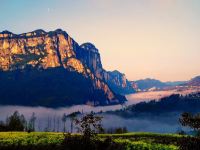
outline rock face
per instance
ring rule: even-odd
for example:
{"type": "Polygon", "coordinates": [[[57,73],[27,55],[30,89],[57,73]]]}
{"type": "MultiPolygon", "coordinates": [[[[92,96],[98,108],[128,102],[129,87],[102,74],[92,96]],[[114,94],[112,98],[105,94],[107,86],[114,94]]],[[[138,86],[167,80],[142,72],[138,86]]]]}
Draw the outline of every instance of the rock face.
{"type": "Polygon", "coordinates": [[[132,82],[128,81],[125,75],[125,74],[118,72],[120,71],[114,70],[116,71],[108,72],[107,71],[107,75],[106,78],[105,78],[108,84],[114,91],[123,95],[134,93],[135,93],[136,89],[135,88],[131,83],[132,82]]]}
{"type": "Polygon", "coordinates": [[[77,52],[77,56],[84,64],[90,68],[90,69],[95,75],[96,76],[101,79],[103,79],[103,78],[105,71],[102,66],[101,59],[98,49],[96,49],[96,48],[93,44],[89,43],[85,43],[79,46],[83,49],[82,50],[77,52]]]}
{"type": "Polygon", "coordinates": [[[133,93],[135,92],[135,90],[132,86],[131,84],[126,78],[125,74],[123,74],[118,71],[107,71],[103,69],[101,61],[101,58],[98,50],[93,44],[89,43],[85,43],[80,46],[83,50],[78,52],[77,56],[84,64],[90,68],[90,69],[95,75],[96,76],[102,80],[104,80],[115,93],[118,93],[123,95],[133,93]]]}
{"type": "Polygon", "coordinates": [[[1,97],[0,104],[12,104],[31,105],[58,106],[56,107],[75,104],[107,105],[110,104],[122,103],[126,101],[125,97],[115,94],[107,84],[104,77],[105,72],[102,68],[100,57],[100,55],[93,45],[88,44],[84,44],[80,46],[64,31],[59,29],[50,32],[46,32],[42,30],[38,30],[31,32],[17,35],[7,31],[0,32],[0,84],[6,86],[0,92],[1,97]]]}

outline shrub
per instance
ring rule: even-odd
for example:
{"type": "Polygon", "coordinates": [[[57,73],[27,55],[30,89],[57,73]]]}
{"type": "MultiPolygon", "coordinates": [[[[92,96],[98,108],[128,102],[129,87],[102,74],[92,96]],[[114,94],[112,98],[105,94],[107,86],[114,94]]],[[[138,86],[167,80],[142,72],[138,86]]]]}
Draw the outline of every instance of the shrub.
{"type": "Polygon", "coordinates": [[[179,144],[178,142],[180,150],[200,150],[200,138],[198,137],[186,137],[188,138],[182,138],[184,139],[180,140],[179,144]]]}

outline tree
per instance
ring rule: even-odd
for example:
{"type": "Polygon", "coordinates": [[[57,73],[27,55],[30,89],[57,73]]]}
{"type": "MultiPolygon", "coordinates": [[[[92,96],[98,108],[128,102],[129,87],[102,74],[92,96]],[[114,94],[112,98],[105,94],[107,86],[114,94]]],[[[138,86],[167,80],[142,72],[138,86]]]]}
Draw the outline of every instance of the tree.
{"type": "Polygon", "coordinates": [[[28,128],[29,133],[31,131],[35,131],[35,122],[37,118],[36,117],[34,112],[33,112],[29,121],[28,128]]]}
{"type": "Polygon", "coordinates": [[[90,141],[91,138],[95,137],[97,133],[98,133],[103,129],[101,124],[102,118],[101,116],[95,116],[95,115],[92,111],[91,113],[84,116],[79,120],[80,119],[76,119],[75,122],[75,124],[78,125],[79,130],[83,135],[83,137],[89,141],[90,141]]]}
{"type": "Polygon", "coordinates": [[[71,133],[73,133],[73,129],[74,123],[78,114],[80,114],[80,112],[74,112],[66,116],[70,118],[71,126],[71,133]]]}
{"type": "Polygon", "coordinates": [[[57,132],[59,132],[60,128],[60,118],[58,116],[57,121],[57,132]]]}
{"type": "Polygon", "coordinates": [[[2,121],[0,121],[0,132],[3,131],[7,131],[8,129],[7,125],[2,121]]]}
{"type": "Polygon", "coordinates": [[[65,126],[67,119],[67,115],[64,113],[62,117],[63,126],[63,130],[65,133],[66,130],[66,126],[65,126]]]}
{"type": "Polygon", "coordinates": [[[116,128],[114,133],[118,134],[127,133],[128,132],[126,127],[121,128],[123,127],[120,127],[116,128]]]}
{"type": "Polygon", "coordinates": [[[127,133],[128,131],[126,127],[118,127],[114,128],[109,128],[106,130],[104,131],[107,133],[112,134],[115,133],[113,134],[118,134],[127,133]]]}
{"type": "Polygon", "coordinates": [[[7,125],[9,131],[24,131],[26,126],[26,122],[25,118],[23,114],[21,115],[17,112],[19,111],[15,111],[10,117],[8,117],[6,121],[7,125]]]}
{"type": "Polygon", "coordinates": [[[198,114],[194,115],[186,112],[182,114],[179,120],[182,126],[186,126],[191,128],[198,132],[199,134],[200,132],[200,114],[198,114]]]}

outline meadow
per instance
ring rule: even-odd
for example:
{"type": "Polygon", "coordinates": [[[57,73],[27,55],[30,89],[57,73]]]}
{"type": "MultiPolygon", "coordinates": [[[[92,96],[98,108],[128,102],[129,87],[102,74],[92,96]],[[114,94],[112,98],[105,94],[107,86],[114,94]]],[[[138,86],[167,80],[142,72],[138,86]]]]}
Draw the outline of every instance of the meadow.
{"type": "MultiPolygon", "coordinates": [[[[166,134],[146,133],[128,133],[124,134],[100,134],[97,136],[99,140],[107,144],[108,145],[107,149],[124,150],[178,150],[178,142],[183,136],[175,134],[166,134]]],[[[29,149],[33,150],[35,149],[39,150],[40,149],[55,149],[53,150],[59,149],[57,150],[64,149],[71,149],[63,142],[65,137],[63,133],[47,132],[33,132],[29,133],[25,132],[0,132],[0,148],[1,150],[14,149],[20,149],[24,150],[29,149]]],[[[70,135],[75,138],[80,137],[80,135],[76,134],[70,135]]]]}

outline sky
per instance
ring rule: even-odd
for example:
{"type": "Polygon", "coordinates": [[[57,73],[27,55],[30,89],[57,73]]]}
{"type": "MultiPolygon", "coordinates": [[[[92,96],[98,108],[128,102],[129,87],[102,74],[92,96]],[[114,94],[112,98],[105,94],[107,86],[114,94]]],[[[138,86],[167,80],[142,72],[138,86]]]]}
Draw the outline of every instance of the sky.
{"type": "Polygon", "coordinates": [[[32,31],[38,29],[43,29],[49,31],[59,28],[64,30],[76,41],[80,44],[87,42],[91,42],[98,48],[101,55],[102,63],[106,70],[118,70],[126,74],[128,80],[134,80],[148,78],[155,78],[164,81],[175,81],[188,80],[200,74],[200,0],[0,0],[0,31],[7,30],[17,34],[32,31]]]}

